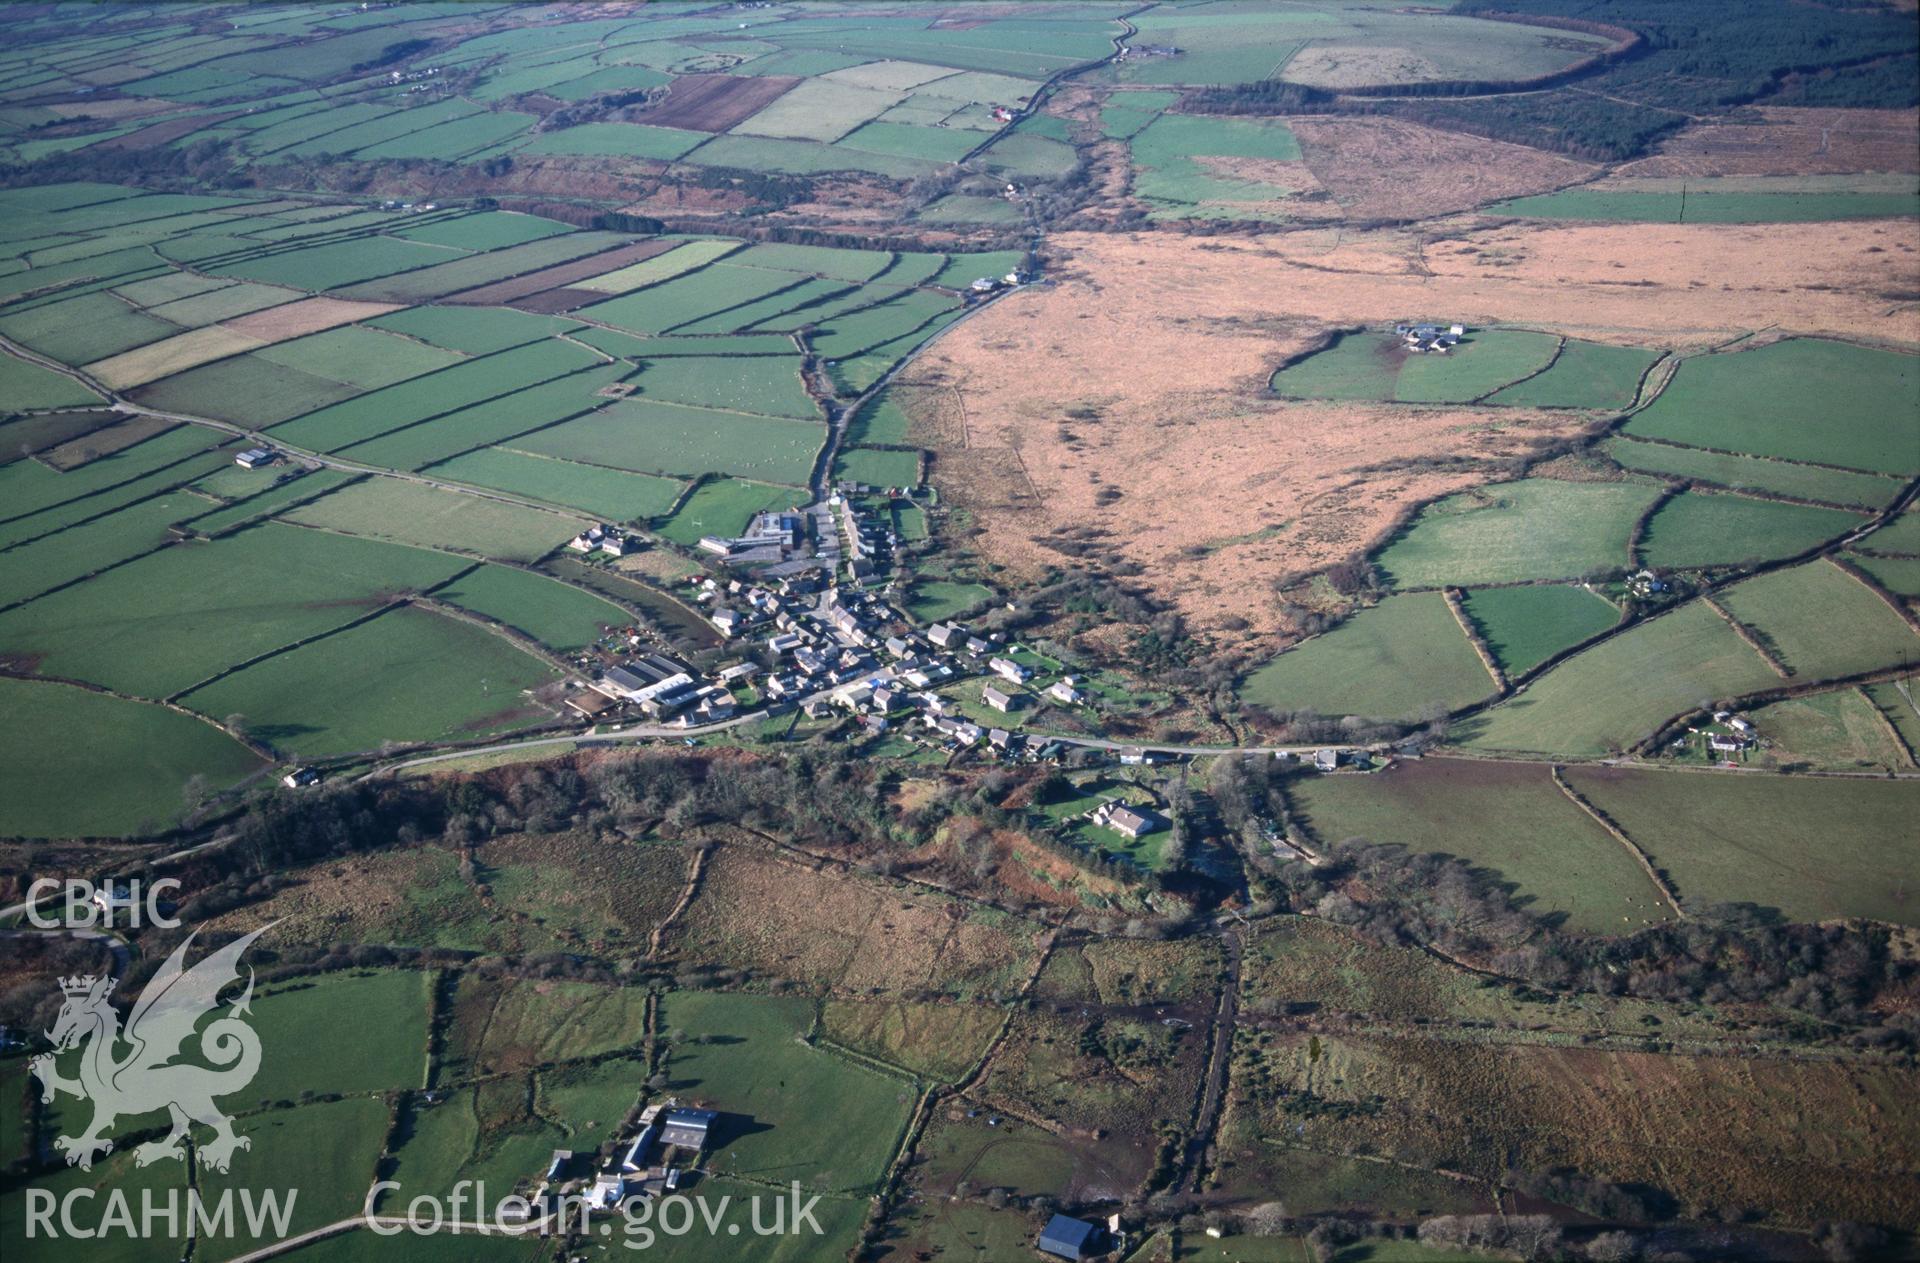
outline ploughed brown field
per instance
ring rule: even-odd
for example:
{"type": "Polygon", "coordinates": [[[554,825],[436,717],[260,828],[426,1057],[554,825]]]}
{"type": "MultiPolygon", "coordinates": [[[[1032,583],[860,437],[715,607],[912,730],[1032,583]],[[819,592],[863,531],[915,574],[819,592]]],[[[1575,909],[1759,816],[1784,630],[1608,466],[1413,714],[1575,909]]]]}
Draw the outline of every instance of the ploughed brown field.
{"type": "Polygon", "coordinates": [[[1605,342],[1698,350],[1763,330],[1920,342],[1920,311],[1911,304],[1920,262],[1909,226],[1887,221],[1744,226],[1590,225],[1546,226],[1463,218],[1409,230],[1309,230],[1199,241],[1180,235],[1065,234],[1051,240],[1050,284],[1018,292],[952,329],[905,371],[919,440],[936,450],[932,479],[981,531],[970,545],[1020,579],[1071,559],[1048,544],[1070,534],[1096,539],[1101,555],[1141,566],[1137,579],[1205,631],[1248,621],[1250,634],[1285,632],[1275,583],[1374,547],[1417,503],[1487,479],[1486,469],[1433,467],[1435,459],[1509,457],[1580,428],[1580,417],[1503,408],[1279,401],[1266,393],[1271,370],[1340,329],[1435,317],[1476,325],[1517,324],[1605,342]]]}
{"type": "Polygon", "coordinates": [[[798,77],[716,75],[682,75],[673,80],[663,101],[639,114],[639,120],[649,125],[717,133],[724,132],[742,122],[801,82],[798,77]]]}

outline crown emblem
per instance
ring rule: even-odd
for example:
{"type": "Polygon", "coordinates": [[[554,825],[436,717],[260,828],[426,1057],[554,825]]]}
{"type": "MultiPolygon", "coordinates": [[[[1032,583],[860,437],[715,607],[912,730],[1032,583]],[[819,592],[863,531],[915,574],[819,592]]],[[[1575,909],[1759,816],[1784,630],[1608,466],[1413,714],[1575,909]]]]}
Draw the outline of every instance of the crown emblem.
{"type": "Polygon", "coordinates": [[[63,992],[68,995],[78,997],[87,995],[91,991],[97,980],[94,975],[63,977],[58,980],[63,992]]]}

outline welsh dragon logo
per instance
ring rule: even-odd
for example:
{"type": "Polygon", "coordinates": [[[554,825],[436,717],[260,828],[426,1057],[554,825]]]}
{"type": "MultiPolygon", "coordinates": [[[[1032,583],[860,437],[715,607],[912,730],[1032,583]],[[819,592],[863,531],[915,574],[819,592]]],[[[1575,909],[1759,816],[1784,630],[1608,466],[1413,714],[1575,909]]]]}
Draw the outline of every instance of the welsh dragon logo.
{"type": "Polygon", "coordinates": [[[260,1068],[260,1042],[246,1022],[254,986],[250,969],[244,993],[199,1034],[199,1051],[207,1066],[175,1062],[205,1016],[217,1009],[219,993],[239,977],[238,958],[269,925],[217,950],[189,969],[184,964],[192,934],[175,950],[150,981],[129,1014],[124,1032],[108,998],[115,981],[110,977],[72,977],[59,980],[66,999],[48,1036],[55,1051],[33,1058],[29,1070],[41,1083],[43,1103],[64,1091],[93,1102],[95,1113],[83,1135],[57,1137],[55,1143],[70,1164],[89,1170],[96,1157],[111,1152],[114,1143],[104,1135],[120,1116],[137,1117],[166,1108],[172,1121],[169,1134],[134,1150],[137,1166],[173,1157],[186,1161],[184,1141],[193,1122],[214,1129],[215,1138],[197,1148],[202,1164],[225,1173],[236,1150],[250,1148],[250,1141],[233,1130],[233,1119],[215,1106],[214,1099],[245,1088],[260,1068]],[[82,1047],[77,1078],[66,1078],[55,1066],[55,1056],[82,1047]]]}

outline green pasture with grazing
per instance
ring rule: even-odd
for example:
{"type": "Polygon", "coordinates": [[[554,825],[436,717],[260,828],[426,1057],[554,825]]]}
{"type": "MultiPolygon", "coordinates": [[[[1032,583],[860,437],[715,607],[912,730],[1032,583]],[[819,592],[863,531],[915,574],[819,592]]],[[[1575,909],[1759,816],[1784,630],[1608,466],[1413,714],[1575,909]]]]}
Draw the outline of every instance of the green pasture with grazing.
{"type": "Polygon", "coordinates": [[[1904,476],[1920,471],[1920,361],[1911,355],[1812,338],[1794,338],[1758,348],[1697,356],[1683,362],[1662,394],[1627,423],[1625,433],[1684,444],[1904,476]]]}
{"type": "Polygon", "coordinates": [[[834,476],[880,487],[913,487],[919,483],[919,454],[913,451],[865,448],[842,448],[834,462],[834,476]]]}
{"type": "Polygon", "coordinates": [[[1735,490],[1757,491],[1840,505],[1879,508],[1890,502],[1903,485],[1896,478],[1765,458],[1645,441],[1617,435],[1601,445],[1602,452],[1627,469],[1717,484],[1735,490]]]}
{"type": "Polygon", "coordinates": [[[1560,913],[1571,930],[1614,935],[1670,919],[1672,912],[1632,855],[1558,789],[1545,765],[1423,758],[1374,776],[1308,776],[1293,783],[1288,793],[1302,822],[1325,844],[1353,837],[1452,855],[1490,869],[1517,888],[1515,895],[1535,913],[1560,913]]]}
{"type": "Polygon", "coordinates": [[[439,347],[478,357],[513,347],[525,345],[580,328],[580,323],[563,316],[535,314],[502,307],[424,306],[394,312],[366,322],[367,327],[394,331],[439,347]]]}
{"type": "Polygon", "coordinates": [[[1490,404],[1550,408],[1623,409],[1634,403],[1643,376],[1661,355],[1656,351],[1569,339],[1546,371],[1495,392],[1485,400],[1490,404]]]}
{"type": "Polygon", "coordinates": [[[1531,478],[1456,494],[1426,507],[1405,532],[1377,555],[1377,565],[1395,587],[1475,586],[1541,579],[1566,579],[1626,567],[1633,525],[1658,496],[1660,488],[1650,481],[1576,482],[1531,478]]]}
{"type": "Polygon", "coordinates": [[[281,442],[323,451],[335,451],[411,424],[603,363],[593,352],[556,340],[548,340],[476,358],[328,407],[273,427],[273,436],[281,442]]]}
{"type": "Polygon", "coordinates": [[[1226,175],[1208,159],[1253,159],[1271,162],[1297,162],[1302,156],[1297,140],[1282,122],[1248,118],[1212,118],[1162,113],[1132,133],[1128,146],[1134,169],[1134,194],[1173,217],[1266,219],[1286,217],[1284,204],[1291,191],[1255,180],[1226,175]]]}
{"type": "Polygon", "coordinates": [[[427,468],[433,475],[482,487],[490,487],[550,503],[568,506],[617,523],[639,521],[669,510],[685,485],[670,479],[493,447],[485,448],[427,468]]]}
{"type": "Polygon", "coordinates": [[[273,1101],[298,1099],[304,1092],[353,1094],[419,1087],[425,1078],[430,975],[424,971],[392,970],[366,973],[330,973],[283,990],[262,987],[253,1000],[253,1025],[262,1040],[262,1068],[246,1089],[250,1096],[273,1101]],[[379,1013],[381,1021],[368,1024],[356,1039],[356,1053],[350,1058],[337,1056],[330,1043],[340,1030],[356,1026],[361,1015],[379,1013]]]}
{"type": "Polygon", "coordinates": [[[1840,510],[1771,501],[1736,495],[1688,491],[1665,502],[1649,520],[1639,546],[1640,561],[1658,569],[1683,569],[1761,563],[1799,554],[1864,523],[1866,518],[1840,510]]]}
{"type": "Polygon", "coordinates": [[[192,368],[141,386],[128,393],[146,407],[246,425],[251,428],[265,428],[351,398],[360,393],[357,387],[269,361],[254,354],[243,354],[192,368]]]}
{"type": "Polygon", "coordinates": [[[804,485],[827,432],[824,425],[759,417],[639,399],[616,402],[596,412],[525,436],[511,443],[516,450],[646,473],[693,476],[712,472],[804,485]]]}
{"type": "Polygon", "coordinates": [[[1876,703],[1859,687],[1841,687],[1826,692],[1781,700],[1753,710],[1748,717],[1770,744],[1768,752],[1784,766],[1801,765],[1821,769],[1844,770],[1910,771],[1916,766],[1876,703]]]}
{"type": "Polygon", "coordinates": [[[352,325],[265,347],[254,353],[259,359],[365,389],[376,389],[457,363],[461,355],[379,330],[352,325]]]}
{"type": "Polygon", "coordinates": [[[1890,592],[1904,597],[1920,597],[1920,558],[1908,557],[1886,557],[1863,553],[1850,553],[1845,558],[1890,592]]]}
{"type": "Polygon", "coordinates": [[[979,584],[941,580],[915,580],[907,599],[907,609],[914,617],[927,622],[940,621],[976,607],[993,598],[993,590],[979,584]]]}
{"type": "Polygon", "coordinates": [[[1462,403],[1477,400],[1545,407],[1598,407],[1629,403],[1651,353],[1590,343],[1568,342],[1564,351],[1555,335],[1516,329],[1472,330],[1447,354],[1409,352],[1390,331],[1363,330],[1339,334],[1327,347],[1274,372],[1270,388],[1289,398],[1393,401],[1411,403],[1462,403]],[[1555,357],[1569,360],[1563,371],[1555,357]]]}
{"type": "Polygon", "coordinates": [[[1729,625],[1702,602],[1696,601],[1631,628],[1563,661],[1531,683],[1524,692],[1453,726],[1452,738],[1474,749],[1595,758],[1634,746],[1676,716],[1714,702],[1785,684],[1729,625]]]}
{"type": "Polygon", "coordinates": [[[419,469],[454,456],[483,449],[490,444],[509,442],[521,434],[538,430],[563,419],[583,415],[606,402],[597,392],[630,371],[622,364],[605,364],[495,397],[436,416],[422,423],[403,427],[343,449],[343,454],[354,460],[397,469],[419,469]]]}
{"type": "Polygon", "coordinates": [[[539,573],[490,563],[479,567],[431,593],[433,598],[500,622],[560,653],[591,645],[609,627],[626,626],[634,620],[625,611],[594,594],[539,573]]]}
{"type": "Polygon", "coordinates": [[[1920,555],[1920,508],[1911,507],[1864,538],[1860,545],[1863,549],[1882,554],[1911,556],[1920,555]]]}
{"type": "Polygon", "coordinates": [[[395,594],[439,585],[469,564],[458,557],[269,522],[215,540],[168,547],[78,584],[0,613],[0,652],[28,659],[44,674],[85,680],[137,696],[166,697],[234,665],[365,616],[395,594]]]}
{"type": "Polygon", "coordinates": [[[1627,184],[1612,188],[1576,188],[1510,200],[1487,208],[1488,213],[1517,215],[1530,218],[1635,222],[1707,224],[1784,223],[1862,218],[1909,217],[1920,214],[1920,191],[1849,191],[1802,192],[1743,190],[1715,187],[1723,182],[1710,179],[1690,182],[1686,193],[1668,188],[1643,189],[1627,184]]]}
{"type": "Polygon", "coordinates": [[[206,715],[245,714],[253,735],[286,755],[310,758],[374,750],[388,742],[469,740],[543,721],[549,713],[531,705],[522,693],[555,679],[553,669],[492,633],[462,621],[410,607],[402,607],[245,668],[184,696],[181,703],[206,715]]]}
{"type": "Polygon", "coordinates": [[[1717,598],[1721,605],[1752,632],[1799,682],[1846,676],[1920,659],[1920,636],[1880,596],[1836,565],[1821,559],[1788,569],[1769,572],[1727,588],[1717,598]]]}
{"type": "Polygon", "coordinates": [[[808,394],[800,375],[801,359],[796,355],[785,357],[682,357],[645,361],[640,376],[631,379],[642,397],[713,408],[807,420],[822,420],[819,407],[808,394]]]}
{"type": "Polygon", "coordinates": [[[758,511],[797,507],[807,498],[806,493],[792,486],[777,486],[735,478],[719,478],[703,482],[670,517],[656,528],[661,536],[687,547],[695,546],[701,537],[708,535],[727,537],[738,535],[758,511]]]}
{"type": "Polygon", "coordinates": [[[735,994],[673,992],[663,1001],[662,1030],[684,1031],[688,1038],[673,1043],[666,1064],[670,1078],[724,1114],[709,1160],[715,1172],[781,1183],[793,1180],[824,1192],[867,1192],[876,1185],[901,1137],[915,1096],[912,1085],[797,1042],[813,1025],[813,1005],[805,1000],[735,994]]]}
{"type": "Polygon", "coordinates": [[[32,837],[113,836],[147,832],[164,825],[189,805],[182,791],[196,775],[214,789],[225,789],[262,766],[257,756],[214,726],[156,705],[121,699],[68,685],[17,678],[0,678],[0,704],[10,720],[0,732],[0,834],[32,837]]]}
{"type": "MultiPolygon", "coordinates": [[[[242,1205],[239,1190],[300,1189],[288,1220],[288,1234],[296,1235],[361,1214],[387,1128],[389,1110],[379,1098],[357,1097],[338,1101],[311,1103],[296,1109],[276,1109],[248,1119],[240,1128],[252,1145],[236,1153],[226,1174],[206,1170],[197,1175],[196,1186],[208,1204],[216,1204],[224,1192],[233,1191],[235,1205],[242,1205]]],[[[216,1263],[241,1257],[276,1240],[271,1233],[256,1235],[238,1213],[232,1234],[206,1238],[194,1256],[216,1263]]],[[[337,1037],[322,1046],[337,1047],[337,1037]]]]}
{"type": "Polygon", "coordinates": [[[447,549],[508,560],[533,561],[548,553],[589,524],[583,517],[563,516],[517,505],[391,478],[373,478],[343,488],[284,514],[284,520],[302,525],[422,547],[447,549]]]}
{"type": "Polygon", "coordinates": [[[1915,874],[1920,871],[1920,833],[1909,826],[1920,813],[1920,783],[1795,777],[1719,776],[1574,766],[1565,773],[1572,784],[1613,819],[1668,874],[1684,903],[1695,909],[1727,901],[1773,907],[1797,922],[1863,916],[1905,925],[1920,924],[1920,908],[1913,902],[1915,874]]]}
{"type": "Polygon", "coordinates": [[[1503,671],[1510,677],[1529,671],[1550,657],[1616,625],[1622,612],[1612,603],[1583,585],[1530,584],[1507,587],[1475,589],[1464,594],[1461,605],[1503,671]]]}
{"type": "Polygon", "coordinates": [[[1248,701],[1274,712],[1310,711],[1331,715],[1359,715],[1385,719],[1416,719],[1431,711],[1445,712],[1465,706],[1493,694],[1494,684],[1441,593],[1417,593],[1389,597],[1376,606],[1359,611],[1337,627],[1286,652],[1248,676],[1241,692],[1248,701]]]}
{"type": "Polygon", "coordinates": [[[100,402],[99,394],[70,378],[38,365],[9,356],[0,356],[0,410],[12,412],[54,408],[78,407],[100,402]]]}
{"type": "Polygon", "coordinates": [[[737,266],[720,261],[577,311],[581,318],[643,335],[662,333],[727,308],[751,302],[804,281],[793,273],[737,266]]]}

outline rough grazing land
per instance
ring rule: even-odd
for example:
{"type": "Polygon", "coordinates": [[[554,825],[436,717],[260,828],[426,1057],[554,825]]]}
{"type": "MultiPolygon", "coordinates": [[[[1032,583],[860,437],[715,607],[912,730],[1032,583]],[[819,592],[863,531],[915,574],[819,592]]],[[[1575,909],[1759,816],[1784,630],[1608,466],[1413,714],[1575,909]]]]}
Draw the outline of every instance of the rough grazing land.
{"type": "Polygon", "coordinates": [[[1306,164],[1351,220],[1424,219],[1508,198],[1553,190],[1590,179],[1597,170],[1591,165],[1523,146],[1441,131],[1400,120],[1328,117],[1291,119],[1288,125],[1300,144],[1306,164]]]}
{"type": "Polygon", "coordinates": [[[1763,108],[1687,127],[1664,144],[1658,155],[1627,164],[1616,171],[1619,176],[1674,177],[1754,175],[1849,174],[1859,172],[1920,172],[1920,111],[1784,108],[1763,108]]]}
{"type": "Polygon", "coordinates": [[[1442,314],[1474,324],[1524,323],[1612,343],[1701,347],[1768,325],[1853,336],[1920,340],[1920,313],[1905,307],[1890,317],[1883,291],[1920,282],[1920,261],[1900,224],[1861,223],[1751,227],[1650,225],[1466,228],[1426,243],[1401,232],[1309,232],[1234,241],[1068,234],[1055,240],[1054,284],[1021,292],[957,326],[908,369],[908,381],[937,386],[916,409],[916,438],[937,448],[932,477],[984,530],[974,543],[987,557],[1029,577],[1061,559],[1044,541],[1065,529],[1104,530],[1103,552],[1145,567],[1145,580],[1204,629],[1236,615],[1263,633],[1282,629],[1271,581],[1373,546],[1412,505],[1485,479],[1483,472],[1407,468],[1424,457],[1510,454],[1574,424],[1527,411],[1416,409],[1388,405],[1287,403],[1259,397],[1268,373],[1283,360],[1311,349],[1334,328],[1442,314]],[[1067,416],[1069,409],[1097,409],[1094,419],[1067,416]]]}

